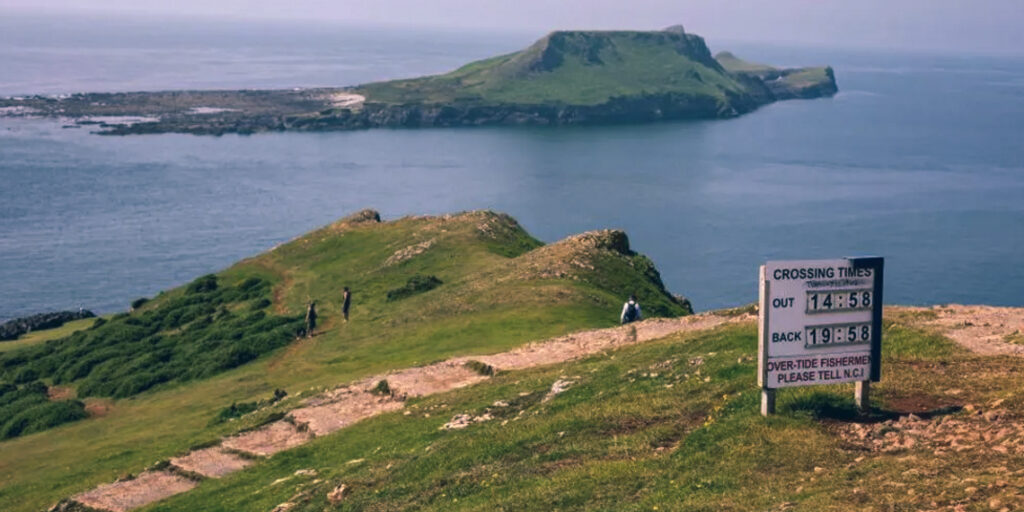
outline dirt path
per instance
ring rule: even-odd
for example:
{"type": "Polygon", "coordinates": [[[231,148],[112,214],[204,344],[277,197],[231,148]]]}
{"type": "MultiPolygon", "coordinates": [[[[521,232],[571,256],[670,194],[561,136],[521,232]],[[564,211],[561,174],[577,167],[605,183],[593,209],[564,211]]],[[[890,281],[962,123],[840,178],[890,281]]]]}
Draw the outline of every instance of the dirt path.
{"type": "Polygon", "coordinates": [[[955,341],[972,352],[984,355],[1009,355],[1024,356],[1024,308],[981,306],[951,305],[920,307],[911,307],[897,306],[886,308],[887,317],[895,319],[936,332],[955,341]]]}
{"type": "Polygon", "coordinates": [[[478,361],[490,365],[497,372],[528,368],[570,361],[625,346],[661,338],[674,333],[699,331],[725,324],[753,321],[754,315],[722,316],[706,313],[673,319],[655,319],[613,328],[584,331],[524,346],[507,352],[483,356],[454,358],[427,366],[403,369],[367,378],[353,384],[336,388],[305,400],[302,407],[293,410],[282,420],[224,439],[219,445],[195,450],[185,455],[171,459],[166,470],[144,472],[135,478],[104,485],[72,497],[70,501],[101,510],[120,512],[136,508],[194,488],[201,479],[222,477],[251,465],[254,460],[296,447],[367,418],[403,408],[405,397],[424,396],[460,388],[486,380],[487,376],[467,367],[468,361],[478,361]],[[382,394],[374,392],[381,381],[387,381],[390,393],[382,394]]]}

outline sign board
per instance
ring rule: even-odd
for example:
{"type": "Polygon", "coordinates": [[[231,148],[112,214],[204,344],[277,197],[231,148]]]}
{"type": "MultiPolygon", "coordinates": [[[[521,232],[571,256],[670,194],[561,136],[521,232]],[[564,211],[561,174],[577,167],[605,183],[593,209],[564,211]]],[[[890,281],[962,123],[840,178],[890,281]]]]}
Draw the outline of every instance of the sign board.
{"type": "Polygon", "coordinates": [[[771,261],[760,267],[759,324],[759,385],[764,389],[850,382],[878,381],[880,377],[883,257],[822,260],[787,261],[771,261]]]}

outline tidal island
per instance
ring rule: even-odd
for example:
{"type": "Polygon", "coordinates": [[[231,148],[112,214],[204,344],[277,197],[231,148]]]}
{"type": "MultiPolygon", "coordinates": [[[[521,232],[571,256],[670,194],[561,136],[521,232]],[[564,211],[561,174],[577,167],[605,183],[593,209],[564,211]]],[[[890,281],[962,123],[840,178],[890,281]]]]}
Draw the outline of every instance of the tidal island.
{"type": "Polygon", "coordinates": [[[732,118],[779,100],[829,97],[838,91],[832,67],[780,68],[743,61],[728,51],[713,56],[702,37],[688,33],[679,25],[660,31],[554,31],[523,50],[470,63],[446,74],[371,83],[349,87],[277,90],[238,90],[83,93],[60,96],[25,96],[0,99],[0,115],[11,117],[48,117],[65,119],[68,127],[94,126],[103,135],[186,133],[202,135],[245,134],[272,131],[322,131],[379,128],[416,128],[495,125],[554,125],[636,123],[670,120],[732,118]]]}

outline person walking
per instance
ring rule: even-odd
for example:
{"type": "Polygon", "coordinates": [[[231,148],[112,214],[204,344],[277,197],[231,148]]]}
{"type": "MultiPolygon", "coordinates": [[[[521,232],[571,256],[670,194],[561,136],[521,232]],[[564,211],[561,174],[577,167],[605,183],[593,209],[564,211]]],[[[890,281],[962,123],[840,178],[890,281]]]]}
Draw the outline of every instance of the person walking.
{"type": "Polygon", "coordinates": [[[315,329],[317,316],[315,302],[316,301],[310,300],[307,305],[307,311],[305,319],[306,325],[306,337],[311,338],[315,329]]]}
{"type": "Polygon", "coordinates": [[[625,324],[642,319],[641,307],[637,301],[635,294],[632,294],[624,305],[620,317],[620,323],[625,324]]]}
{"type": "Polygon", "coordinates": [[[349,311],[351,300],[351,294],[349,289],[346,285],[343,290],[343,296],[342,311],[344,320],[347,324],[349,317],[349,311]]]}

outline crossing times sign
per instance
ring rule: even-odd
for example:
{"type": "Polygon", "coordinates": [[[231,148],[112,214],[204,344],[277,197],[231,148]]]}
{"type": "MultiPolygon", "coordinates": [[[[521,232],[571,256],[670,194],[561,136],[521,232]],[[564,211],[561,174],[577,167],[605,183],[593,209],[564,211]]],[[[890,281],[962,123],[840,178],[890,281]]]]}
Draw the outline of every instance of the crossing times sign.
{"type": "Polygon", "coordinates": [[[759,384],[762,389],[836,383],[878,381],[880,376],[883,258],[872,257],[826,260],[770,261],[760,267],[759,350],[759,384]]]}

